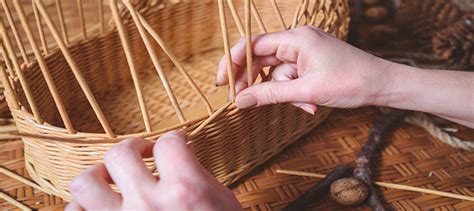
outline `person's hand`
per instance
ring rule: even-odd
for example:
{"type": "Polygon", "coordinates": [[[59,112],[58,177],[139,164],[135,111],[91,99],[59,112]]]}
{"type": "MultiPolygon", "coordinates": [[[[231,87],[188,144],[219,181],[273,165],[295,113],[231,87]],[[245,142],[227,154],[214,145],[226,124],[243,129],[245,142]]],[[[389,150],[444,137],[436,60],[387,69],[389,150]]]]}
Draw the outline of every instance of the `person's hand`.
{"type": "MultiPolygon", "coordinates": [[[[314,27],[303,27],[289,31],[253,36],[253,78],[256,79],[258,74],[265,66],[277,66],[272,75],[273,81],[260,83],[247,88],[247,80],[245,40],[239,41],[231,50],[237,90],[236,105],[240,108],[246,108],[272,104],[289,102],[312,114],[317,110],[316,105],[344,108],[352,108],[366,105],[374,104],[378,94],[391,80],[386,71],[391,63],[364,52],[314,27]]],[[[216,85],[222,86],[228,83],[226,58],[222,58],[217,71],[216,85]]]]}
{"type": "Polygon", "coordinates": [[[165,134],[154,144],[146,140],[138,138],[132,138],[125,140],[107,152],[104,159],[105,163],[91,167],[70,183],[70,191],[74,200],[67,206],[66,210],[198,210],[241,210],[241,206],[231,191],[222,185],[202,167],[186,144],[186,138],[183,133],[174,131],[165,134]],[[149,169],[148,170],[141,159],[154,155],[158,170],[160,174],[159,178],[154,177],[149,169]],[[115,183],[120,190],[121,194],[113,191],[108,184],[115,183]]]}

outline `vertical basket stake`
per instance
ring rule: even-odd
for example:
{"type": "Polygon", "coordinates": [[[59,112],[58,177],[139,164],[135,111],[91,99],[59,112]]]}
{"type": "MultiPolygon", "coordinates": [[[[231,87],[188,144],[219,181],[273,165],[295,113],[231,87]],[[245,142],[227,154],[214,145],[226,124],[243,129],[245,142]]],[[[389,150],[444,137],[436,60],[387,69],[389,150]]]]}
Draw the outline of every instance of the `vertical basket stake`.
{"type": "Polygon", "coordinates": [[[16,75],[14,71],[13,70],[12,64],[11,64],[9,59],[8,54],[6,51],[4,46],[3,43],[0,43],[1,47],[1,51],[4,62],[7,68],[8,74],[11,76],[9,77],[12,83],[13,83],[13,79],[16,78],[16,75]]]}
{"type": "MultiPolygon", "coordinates": [[[[9,103],[13,103],[13,108],[15,109],[19,109],[19,105],[9,79],[7,73],[6,74],[5,69],[1,64],[0,66],[0,75],[2,83],[4,87],[4,94],[7,99],[8,104],[9,103]]],[[[4,54],[5,53],[2,45],[1,50],[2,52],[0,53],[4,54]]]]}
{"type": "Polygon", "coordinates": [[[257,22],[257,24],[262,34],[263,33],[268,33],[268,30],[267,30],[259,13],[253,0],[251,0],[251,9],[254,16],[257,22]]]}
{"type": "Polygon", "coordinates": [[[116,3],[116,0],[110,0],[109,3],[112,13],[121,41],[122,45],[132,77],[135,89],[139,103],[146,131],[151,133],[152,129],[150,122],[149,113],[143,93],[141,88],[139,79],[132,54],[132,53],[128,36],[125,31],[124,26],[120,17],[116,3]]]}
{"type": "Polygon", "coordinates": [[[145,31],[138,18],[135,10],[131,4],[128,0],[121,0],[128,9],[143,41],[152,61],[153,64],[162,82],[165,89],[174,109],[177,114],[179,119],[182,123],[187,121],[186,120],[183,113],[179,105],[167,78],[166,77],[160,64],[157,56],[151,44],[149,39],[145,33],[145,31]]]}
{"type": "MultiPolygon", "coordinates": [[[[60,0],[55,0],[57,13],[58,13],[59,24],[61,29],[62,34],[65,45],[69,45],[69,40],[66,26],[65,25],[64,17],[62,9],[61,2],[60,0]]],[[[35,1],[37,0],[33,0],[33,2],[35,1]]]]}
{"type": "Polygon", "coordinates": [[[105,30],[104,15],[104,11],[103,0],[98,0],[99,16],[100,32],[102,34],[104,34],[105,30]]]}
{"type": "Polygon", "coordinates": [[[280,10],[276,1],[277,0],[271,0],[272,5],[275,12],[282,28],[282,30],[286,30],[287,28],[286,24],[280,10]]]}
{"type": "Polygon", "coordinates": [[[22,56],[23,60],[25,63],[29,63],[29,61],[26,53],[25,48],[20,37],[12,16],[10,9],[7,3],[7,0],[2,0],[2,5],[5,12],[5,15],[13,33],[13,35],[16,41],[18,47],[22,56]]]}
{"type": "Polygon", "coordinates": [[[40,50],[37,45],[31,29],[25,16],[20,0],[14,0],[13,3],[21,23],[32,48],[35,56],[40,67],[40,69],[44,77],[49,90],[52,95],[53,99],[60,114],[62,120],[69,134],[73,134],[76,132],[74,129],[66,109],[57,89],[56,85],[52,77],[48,67],[42,55],[40,50]]]}
{"type": "Polygon", "coordinates": [[[230,48],[229,37],[227,29],[228,29],[226,19],[224,7],[224,0],[218,0],[219,13],[221,26],[221,29],[223,40],[225,54],[227,65],[227,70],[229,85],[230,91],[230,95],[232,99],[232,101],[235,101],[236,94],[235,83],[233,67],[233,63],[230,48]]]}
{"type": "Polygon", "coordinates": [[[247,83],[249,87],[253,84],[253,53],[252,49],[251,30],[251,0],[245,0],[245,8],[244,6],[245,14],[245,29],[246,35],[245,33],[246,43],[246,51],[247,71],[247,83]]]}
{"type": "MultiPolygon", "coordinates": [[[[10,59],[12,60],[13,66],[22,86],[29,105],[31,109],[37,123],[41,124],[42,120],[38,109],[35,101],[32,95],[32,93],[26,78],[21,69],[18,61],[9,39],[4,25],[2,20],[0,19],[0,32],[6,48],[6,52],[8,52],[10,59]]],[[[5,49],[2,49],[2,51],[5,51],[5,49]]]]}
{"type": "Polygon", "coordinates": [[[32,1],[32,5],[33,11],[35,18],[39,34],[41,43],[42,45],[44,54],[46,55],[50,54],[47,52],[49,51],[47,43],[44,32],[42,24],[41,18],[38,13],[38,11],[34,2],[35,1],[32,1]]]}
{"type": "Polygon", "coordinates": [[[113,132],[104,114],[96,100],[87,83],[79,69],[76,63],[72,57],[65,43],[61,39],[59,34],[55,28],[53,23],[42,3],[41,0],[34,0],[36,3],[38,9],[55,40],[64,56],[81,88],[85,95],[88,101],[97,117],[105,132],[109,137],[114,137],[113,132]]]}
{"type": "Polygon", "coordinates": [[[80,23],[82,31],[83,37],[83,39],[87,39],[87,30],[84,15],[82,0],[77,0],[77,4],[79,16],[80,23]]]}
{"type": "Polygon", "coordinates": [[[140,23],[144,26],[146,30],[155,40],[160,46],[177,68],[191,87],[198,95],[201,99],[205,105],[210,116],[211,115],[213,114],[213,109],[205,95],[203,93],[194,81],[190,76],[178,58],[173,52],[169,46],[163,40],[152,28],[146,21],[142,15],[137,12],[137,16],[139,17],[140,21],[140,23]]]}
{"type": "MultiPolygon", "coordinates": [[[[239,32],[242,37],[246,36],[245,35],[245,30],[243,24],[237,11],[233,2],[233,0],[227,0],[227,3],[231,12],[233,18],[239,32]]],[[[222,5],[224,4],[222,1],[222,5]]],[[[222,7],[223,9],[223,6],[222,7]]],[[[225,14],[225,11],[224,12],[225,14]]],[[[227,29],[227,26],[226,27],[227,29]]]]}

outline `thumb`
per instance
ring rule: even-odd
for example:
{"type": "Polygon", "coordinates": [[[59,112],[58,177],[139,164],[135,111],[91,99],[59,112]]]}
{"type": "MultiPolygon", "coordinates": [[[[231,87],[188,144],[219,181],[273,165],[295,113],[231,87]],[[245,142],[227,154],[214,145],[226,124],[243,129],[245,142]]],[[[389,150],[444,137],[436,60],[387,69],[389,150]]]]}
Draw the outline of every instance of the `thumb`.
{"type": "Polygon", "coordinates": [[[307,93],[302,86],[301,79],[294,79],[296,80],[284,81],[277,81],[265,82],[258,84],[252,86],[246,89],[239,93],[236,99],[236,106],[241,109],[252,107],[257,107],[270,104],[274,104],[290,102],[294,103],[297,102],[309,102],[310,98],[307,93]]]}

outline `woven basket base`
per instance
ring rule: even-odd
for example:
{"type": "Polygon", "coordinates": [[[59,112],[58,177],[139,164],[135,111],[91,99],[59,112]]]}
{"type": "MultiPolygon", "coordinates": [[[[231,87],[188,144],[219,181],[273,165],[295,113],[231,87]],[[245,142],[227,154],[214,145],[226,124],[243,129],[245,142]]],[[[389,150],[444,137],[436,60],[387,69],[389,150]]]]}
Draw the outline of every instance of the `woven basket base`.
{"type": "MultiPolygon", "coordinates": [[[[369,129],[376,117],[382,114],[372,107],[354,110],[338,110],[332,115],[319,127],[292,146],[236,184],[232,189],[244,207],[250,210],[268,210],[281,208],[300,195],[320,179],[275,174],[275,169],[297,170],[322,173],[327,173],[336,165],[352,162],[361,146],[367,138],[369,129]]],[[[381,160],[374,172],[376,180],[415,186],[451,192],[470,196],[474,196],[474,153],[455,149],[445,145],[432,137],[422,129],[414,126],[403,123],[400,128],[395,131],[394,135],[387,137],[391,140],[384,149],[381,160]]],[[[474,203],[459,200],[436,196],[383,188],[379,189],[387,207],[391,207],[400,210],[437,209],[456,210],[474,210],[474,203]]],[[[60,208],[64,205],[62,200],[33,189],[0,174],[0,190],[33,208],[60,208]]],[[[0,164],[28,178],[23,161],[23,146],[20,140],[0,143],[0,164]]],[[[313,205],[312,209],[340,209],[353,210],[355,207],[347,208],[341,207],[330,200],[326,199],[313,205]]],[[[467,140],[474,140],[474,131],[466,128],[461,128],[455,135],[467,140]]],[[[10,209],[15,207],[5,202],[0,200],[0,207],[10,209]]],[[[358,207],[364,209],[368,207],[358,207]]]]}

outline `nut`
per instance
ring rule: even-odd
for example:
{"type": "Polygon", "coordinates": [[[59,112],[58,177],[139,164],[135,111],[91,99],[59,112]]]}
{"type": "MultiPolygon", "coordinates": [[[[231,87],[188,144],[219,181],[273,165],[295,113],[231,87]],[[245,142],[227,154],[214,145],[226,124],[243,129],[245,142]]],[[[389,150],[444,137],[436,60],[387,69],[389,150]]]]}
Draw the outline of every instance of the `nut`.
{"type": "Polygon", "coordinates": [[[338,180],[331,184],[330,191],[331,198],[340,204],[345,205],[354,205],[358,204],[362,202],[367,198],[368,194],[368,189],[365,183],[355,178],[343,178],[338,180]]]}

